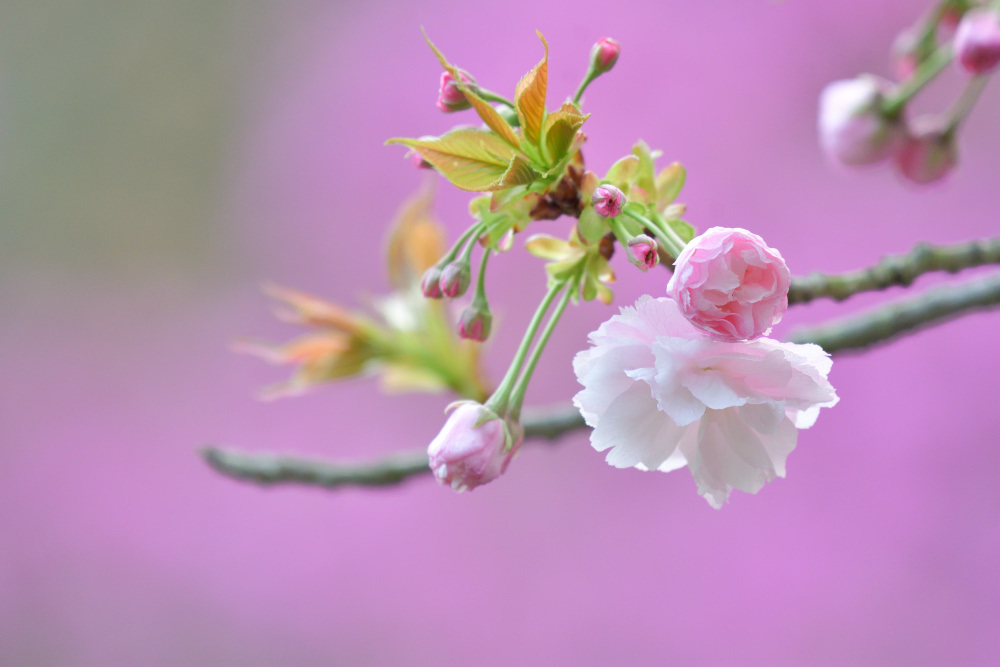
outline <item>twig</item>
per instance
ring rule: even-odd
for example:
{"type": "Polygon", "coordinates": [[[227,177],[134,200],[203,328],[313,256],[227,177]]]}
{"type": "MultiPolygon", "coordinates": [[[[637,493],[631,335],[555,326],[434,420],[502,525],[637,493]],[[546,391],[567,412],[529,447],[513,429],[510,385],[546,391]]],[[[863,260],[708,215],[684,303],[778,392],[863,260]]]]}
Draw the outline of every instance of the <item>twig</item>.
{"type": "Polygon", "coordinates": [[[859,292],[882,290],[892,286],[908,286],[920,275],[934,271],[944,271],[955,273],[965,269],[990,264],[1000,264],[1000,236],[992,238],[957,244],[936,246],[921,242],[906,254],[887,256],[873,266],[866,269],[835,275],[813,273],[803,277],[794,278],[788,296],[790,305],[805,303],[818,298],[830,298],[837,301],[842,301],[859,292]]]}
{"type": "MultiPolygon", "coordinates": [[[[864,350],[874,345],[887,342],[907,333],[942,323],[971,312],[1000,306],[1000,273],[955,286],[937,287],[917,296],[886,305],[826,326],[800,330],[791,336],[792,342],[820,344],[830,354],[864,350]]],[[[348,486],[392,486],[410,478],[430,472],[427,456],[423,450],[398,454],[362,463],[335,463],[313,459],[250,453],[209,447],[202,450],[203,457],[217,471],[227,476],[261,485],[300,484],[332,488],[348,486]]],[[[567,433],[585,427],[583,419],[573,407],[562,407],[526,413],[522,420],[526,438],[556,439],[567,433]]]]}
{"type": "Polygon", "coordinates": [[[904,335],[949,321],[963,315],[1000,306],[1000,273],[969,281],[961,286],[942,286],[931,289],[917,296],[904,299],[825,325],[793,332],[789,339],[795,342],[809,342],[818,344],[831,354],[844,351],[861,352],[877,344],[884,344],[904,335]]]}

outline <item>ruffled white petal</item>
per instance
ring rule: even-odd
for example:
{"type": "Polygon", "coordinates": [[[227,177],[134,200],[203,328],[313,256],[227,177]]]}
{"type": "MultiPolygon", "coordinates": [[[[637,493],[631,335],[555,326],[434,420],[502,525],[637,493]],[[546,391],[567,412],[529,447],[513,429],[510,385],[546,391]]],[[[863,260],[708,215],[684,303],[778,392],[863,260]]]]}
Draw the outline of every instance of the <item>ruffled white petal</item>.
{"type": "Polygon", "coordinates": [[[676,425],[670,418],[658,410],[655,402],[645,387],[640,383],[634,385],[610,404],[602,416],[600,422],[591,435],[591,444],[598,451],[610,450],[606,458],[608,463],[619,468],[642,466],[648,469],[657,469],[670,458],[687,429],[676,425]]]}

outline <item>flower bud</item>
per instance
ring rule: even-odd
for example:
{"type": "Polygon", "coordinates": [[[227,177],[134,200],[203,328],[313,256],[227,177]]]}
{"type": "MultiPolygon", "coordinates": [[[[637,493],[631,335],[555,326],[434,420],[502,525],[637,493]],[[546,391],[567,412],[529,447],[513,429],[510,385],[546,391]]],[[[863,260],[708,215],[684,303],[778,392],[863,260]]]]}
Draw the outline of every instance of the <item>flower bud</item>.
{"type": "MultiPolygon", "coordinates": [[[[440,110],[447,113],[469,109],[471,105],[466,98],[463,92],[458,87],[454,77],[450,72],[446,71],[441,74],[439,96],[436,105],[440,110]]],[[[475,79],[465,71],[458,70],[462,82],[467,83],[471,86],[475,86],[475,79]]]]}
{"type": "Polygon", "coordinates": [[[617,41],[611,38],[602,38],[592,47],[591,56],[591,70],[597,74],[602,74],[611,70],[617,62],[620,52],[620,46],[617,41]]]}
{"type": "Polygon", "coordinates": [[[471,305],[464,309],[460,316],[459,323],[459,334],[461,338],[482,342],[490,336],[492,321],[492,315],[486,303],[480,304],[475,300],[471,305]]]}
{"type": "Polygon", "coordinates": [[[464,294],[469,286],[471,279],[471,272],[468,263],[460,261],[452,261],[445,267],[441,273],[439,282],[440,292],[445,296],[449,298],[455,298],[464,294]]]}
{"type": "Polygon", "coordinates": [[[632,238],[628,243],[628,249],[627,253],[630,262],[642,271],[645,272],[654,267],[659,263],[656,240],[645,234],[641,234],[632,238]]]}
{"type": "Polygon", "coordinates": [[[958,155],[954,133],[948,132],[932,117],[925,117],[916,119],[905,142],[893,157],[893,163],[900,175],[911,182],[923,185],[942,179],[951,172],[957,163],[958,155]]]}
{"type": "Polygon", "coordinates": [[[594,191],[592,197],[592,203],[595,211],[603,217],[615,217],[620,214],[626,202],[626,198],[622,191],[613,185],[607,184],[603,184],[598,186],[594,191]]]}
{"type": "Polygon", "coordinates": [[[880,112],[886,93],[892,87],[889,82],[871,75],[862,75],[852,79],[836,81],[827,85],[820,96],[819,132],[821,144],[831,160],[839,164],[852,166],[876,163],[889,157],[902,141],[905,132],[898,120],[887,118],[880,112]]]}
{"type": "Polygon", "coordinates": [[[421,282],[421,290],[424,296],[428,298],[439,299],[443,296],[440,284],[442,273],[441,269],[436,265],[428,268],[423,275],[421,282]]]}
{"type": "Polygon", "coordinates": [[[449,485],[458,492],[469,490],[496,479],[505,471],[510,461],[518,451],[523,438],[523,430],[518,423],[504,419],[483,405],[472,401],[458,403],[439,433],[429,445],[428,452],[430,467],[438,483],[449,485]]]}
{"type": "Polygon", "coordinates": [[[894,72],[899,79],[908,79],[914,72],[933,52],[935,46],[933,41],[922,39],[922,29],[911,27],[899,33],[894,42],[891,49],[891,62],[894,72]]]}
{"type": "Polygon", "coordinates": [[[432,165],[428,162],[418,153],[414,152],[411,158],[413,163],[416,168],[421,169],[431,169],[432,165]]]}
{"type": "Polygon", "coordinates": [[[968,11],[961,20],[956,31],[954,46],[959,65],[967,72],[974,75],[983,74],[992,70],[1000,63],[1000,12],[993,9],[980,8],[968,11]]]}

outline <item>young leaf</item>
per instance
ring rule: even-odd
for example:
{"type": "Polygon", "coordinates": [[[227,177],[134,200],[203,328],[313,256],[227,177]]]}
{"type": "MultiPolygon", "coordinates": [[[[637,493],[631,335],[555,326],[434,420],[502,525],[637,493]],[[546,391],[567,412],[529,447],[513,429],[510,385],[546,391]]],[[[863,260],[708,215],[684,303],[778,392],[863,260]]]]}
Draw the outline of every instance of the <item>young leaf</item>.
{"type": "Polygon", "coordinates": [[[443,67],[453,75],[455,84],[462,92],[485,124],[512,147],[517,147],[519,143],[519,138],[510,125],[496,109],[488,102],[480,97],[475,91],[462,80],[458,70],[455,66],[448,62],[442,52],[438,49],[424,31],[425,39],[443,67]]]}
{"type": "Polygon", "coordinates": [[[547,68],[548,48],[546,40],[539,31],[538,35],[544,46],[545,54],[542,60],[520,80],[516,87],[515,98],[515,104],[518,117],[526,139],[533,145],[539,145],[545,112],[548,66],[547,68]]]}
{"type": "Polygon", "coordinates": [[[610,168],[604,179],[627,193],[628,187],[635,179],[638,173],[640,162],[639,158],[633,154],[620,159],[610,168]]]}
{"type": "Polygon", "coordinates": [[[686,177],[686,172],[683,166],[679,162],[675,162],[662,170],[656,177],[656,185],[657,201],[658,207],[662,210],[675,200],[683,187],[686,177]]]}
{"type": "Polygon", "coordinates": [[[521,155],[515,155],[511,160],[507,169],[492,189],[503,189],[532,182],[538,175],[536,171],[532,168],[530,162],[521,155]]]}
{"type": "Polygon", "coordinates": [[[649,147],[644,141],[640,140],[633,148],[633,153],[639,160],[639,167],[636,175],[635,184],[649,197],[656,197],[656,189],[654,173],[654,154],[649,147]]]}
{"type": "Polygon", "coordinates": [[[472,191],[482,191],[496,189],[496,185],[505,178],[515,157],[513,148],[491,132],[475,129],[456,129],[440,137],[427,137],[418,139],[396,138],[388,140],[386,144],[402,144],[413,149],[457,187],[472,191]]]}
{"type": "Polygon", "coordinates": [[[549,115],[545,119],[543,131],[544,139],[549,158],[552,163],[558,163],[566,156],[572,144],[578,130],[589,117],[589,114],[584,115],[575,104],[567,102],[557,111],[549,115]]]}

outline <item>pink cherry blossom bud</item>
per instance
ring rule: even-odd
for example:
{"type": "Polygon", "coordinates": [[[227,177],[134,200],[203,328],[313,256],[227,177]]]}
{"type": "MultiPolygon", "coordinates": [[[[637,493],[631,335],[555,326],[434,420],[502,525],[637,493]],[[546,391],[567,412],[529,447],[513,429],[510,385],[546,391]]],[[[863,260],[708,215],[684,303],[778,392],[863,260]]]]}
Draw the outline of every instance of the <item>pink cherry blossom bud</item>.
{"type": "Polygon", "coordinates": [[[455,298],[464,294],[469,286],[471,279],[471,273],[467,262],[455,261],[448,264],[443,270],[440,277],[439,284],[441,293],[448,298],[455,298]]]}
{"type": "Polygon", "coordinates": [[[767,334],[773,325],[779,322],[787,307],[790,273],[780,253],[766,245],[762,238],[743,229],[714,227],[689,242],[675,262],[674,272],[667,286],[667,294],[676,301],[683,313],[693,324],[717,339],[726,341],[751,340],[767,334]]]}
{"type": "Polygon", "coordinates": [[[891,86],[889,82],[871,75],[862,75],[853,79],[836,81],[827,85],[820,96],[819,130],[821,144],[831,160],[838,164],[852,166],[876,163],[889,157],[900,145],[904,135],[903,127],[897,119],[886,118],[881,111],[881,107],[891,86]]]}
{"type": "Polygon", "coordinates": [[[950,173],[957,164],[958,154],[954,133],[946,132],[939,122],[932,117],[921,117],[914,122],[906,141],[893,157],[893,164],[904,178],[914,183],[923,185],[942,179],[950,173]]]}
{"type": "Polygon", "coordinates": [[[628,243],[628,257],[630,262],[644,272],[654,267],[659,263],[656,240],[645,234],[641,234],[632,238],[628,243]]]}
{"type": "Polygon", "coordinates": [[[459,320],[459,333],[460,337],[481,342],[486,340],[490,335],[492,320],[492,315],[489,309],[483,305],[479,305],[474,301],[472,305],[463,310],[459,320]]]}
{"type": "MultiPolygon", "coordinates": [[[[436,105],[440,110],[447,113],[469,109],[471,105],[466,98],[463,92],[458,88],[454,76],[450,72],[446,71],[441,74],[439,96],[436,105]]],[[[475,79],[466,72],[459,70],[459,74],[462,82],[475,86],[475,79]]]]}
{"type": "Polygon", "coordinates": [[[440,281],[442,276],[442,271],[438,266],[434,265],[426,270],[421,280],[421,290],[424,296],[428,298],[439,299],[443,296],[440,285],[440,281]]]}
{"type": "Polygon", "coordinates": [[[591,69],[597,73],[602,74],[611,70],[617,62],[620,52],[620,46],[618,42],[611,38],[602,38],[592,47],[591,56],[591,69]]]}
{"type": "Polygon", "coordinates": [[[626,202],[626,198],[622,191],[613,185],[607,184],[603,184],[598,186],[594,191],[592,197],[592,202],[594,210],[603,217],[615,217],[620,214],[626,202]]]}
{"type": "Polygon", "coordinates": [[[414,152],[411,159],[415,167],[421,169],[431,169],[432,165],[428,162],[418,153],[414,152]]]}
{"type": "Polygon", "coordinates": [[[993,9],[980,8],[968,11],[961,20],[956,31],[954,46],[959,65],[967,72],[974,75],[983,74],[992,70],[1000,63],[1000,12],[993,9]]]}
{"type": "Polygon", "coordinates": [[[908,79],[916,69],[933,51],[934,43],[921,39],[921,31],[912,27],[906,29],[899,33],[891,48],[891,60],[894,72],[899,79],[908,79]]]}
{"type": "Polygon", "coordinates": [[[473,489],[497,478],[505,471],[510,461],[518,451],[523,438],[523,431],[519,424],[504,419],[483,405],[469,400],[458,404],[439,433],[427,448],[431,470],[439,483],[449,485],[455,490],[460,492],[473,489]]]}

